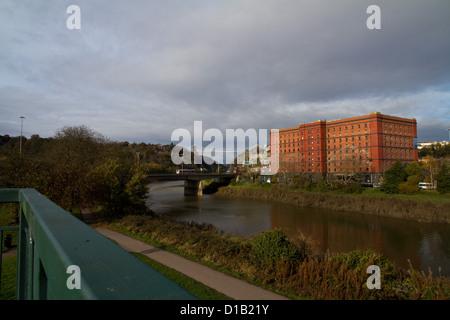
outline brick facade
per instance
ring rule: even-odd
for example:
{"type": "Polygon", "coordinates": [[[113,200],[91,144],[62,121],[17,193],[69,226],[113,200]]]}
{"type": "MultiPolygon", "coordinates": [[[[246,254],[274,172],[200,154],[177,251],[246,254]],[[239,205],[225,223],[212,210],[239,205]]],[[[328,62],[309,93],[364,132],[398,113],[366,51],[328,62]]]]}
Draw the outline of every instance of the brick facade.
{"type": "Polygon", "coordinates": [[[417,123],[415,119],[409,119],[390,116],[376,112],[368,115],[338,120],[329,121],[321,120],[311,123],[302,123],[298,126],[279,130],[277,139],[271,138],[271,154],[273,159],[278,153],[279,173],[319,173],[340,174],[363,173],[381,173],[392,166],[398,159],[404,163],[418,160],[417,141],[417,123]]]}

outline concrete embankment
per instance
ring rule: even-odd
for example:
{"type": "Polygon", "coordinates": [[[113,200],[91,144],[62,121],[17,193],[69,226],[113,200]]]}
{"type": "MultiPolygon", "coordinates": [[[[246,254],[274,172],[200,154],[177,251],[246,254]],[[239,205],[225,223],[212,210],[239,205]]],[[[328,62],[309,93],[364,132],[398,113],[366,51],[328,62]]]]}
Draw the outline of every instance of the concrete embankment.
{"type": "Polygon", "coordinates": [[[281,202],[301,207],[318,208],[338,211],[357,212],[366,214],[401,218],[423,222],[450,223],[450,203],[436,203],[429,201],[418,201],[403,199],[392,197],[352,196],[323,193],[316,193],[304,192],[296,190],[277,189],[239,188],[230,186],[221,188],[214,196],[238,199],[243,199],[264,200],[281,202]]]}

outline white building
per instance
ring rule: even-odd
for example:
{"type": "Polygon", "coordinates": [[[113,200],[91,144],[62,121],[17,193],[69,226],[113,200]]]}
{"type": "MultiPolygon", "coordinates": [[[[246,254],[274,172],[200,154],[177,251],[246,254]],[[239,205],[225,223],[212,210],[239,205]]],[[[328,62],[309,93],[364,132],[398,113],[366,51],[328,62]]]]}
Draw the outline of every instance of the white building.
{"type": "Polygon", "coordinates": [[[439,141],[441,142],[435,141],[429,141],[425,142],[419,142],[417,143],[417,147],[419,150],[423,148],[424,147],[429,147],[433,145],[437,145],[438,143],[442,145],[443,146],[449,144],[450,144],[450,142],[448,141],[439,141]]]}

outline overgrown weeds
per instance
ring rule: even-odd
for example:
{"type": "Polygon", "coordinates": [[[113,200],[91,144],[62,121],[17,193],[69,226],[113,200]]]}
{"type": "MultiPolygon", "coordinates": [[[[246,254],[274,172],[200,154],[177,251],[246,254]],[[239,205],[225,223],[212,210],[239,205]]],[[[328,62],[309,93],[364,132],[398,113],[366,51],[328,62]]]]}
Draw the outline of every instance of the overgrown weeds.
{"type": "Polygon", "coordinates": [[[274,290],[298,296],[332,300],[355,299],[387,299],[391,300],[408,299],[450,299],[450,279],[442,276],[434,276],[431,272],[427,275],[412,268],[406,271],[397,269],[392,262],[372,250],[356,250],[345,253],[322,253],[318,252],[313,241],[299,231],[295,237],[288,237],[280,228],[264,232],[252,238],[235,237],[222,233],[210,224],[184,223],[163,217],[137,216],[126,216],[110,226],[128,234],[155,241],[161,245],[172,249],[203,262],[226,270],[250,281],[267,286],[274,290]],[[381,274],[381,289],[368,289],[367,284],[369,276],[367,268],[372,265],[379,266],[381,274]]]}

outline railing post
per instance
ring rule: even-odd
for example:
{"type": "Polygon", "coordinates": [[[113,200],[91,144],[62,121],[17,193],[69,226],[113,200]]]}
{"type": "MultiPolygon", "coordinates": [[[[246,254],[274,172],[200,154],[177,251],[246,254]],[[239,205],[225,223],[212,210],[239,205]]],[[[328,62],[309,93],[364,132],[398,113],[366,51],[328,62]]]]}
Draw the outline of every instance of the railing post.
{"type": "Polygon", "coordinates": [[[17,264],[16,291],[17,299],[22,300],[27,299],[26,292],[26,266],[27,242],[26,231],[28,227],[26,220],[23,213],[22,203],[20,203],[19,214],[19,220],[18,243],[17,264]]]}
{"type": "Polygon", "coordinates": [[[39,250],[35,244],[33,249],[34,255],[34,261],[33,263],[34,267],[33,282],[33,300],[47,300],[47,278],[40,259],[39,250]]]}
{"type": "Polygon", "coordinates": [[[26,239],[25,237],[26,249],[26,272],[25,276],[26,280],[26,291],[25,296],[26,294],[26,299],[29,300],[33,299],[33,275],[34,271],[33,258],[33,246],[34,246],[33,242],[34,242],[30,232],[29,228],[26,228],[25,231],[26,239]]]}
{"type": "Polygon", "coordinates": [[[1,281],[2,265],[2,258],[3,242],[3,230],[0,229],[0,291],[1,289],[1,281]]]}

